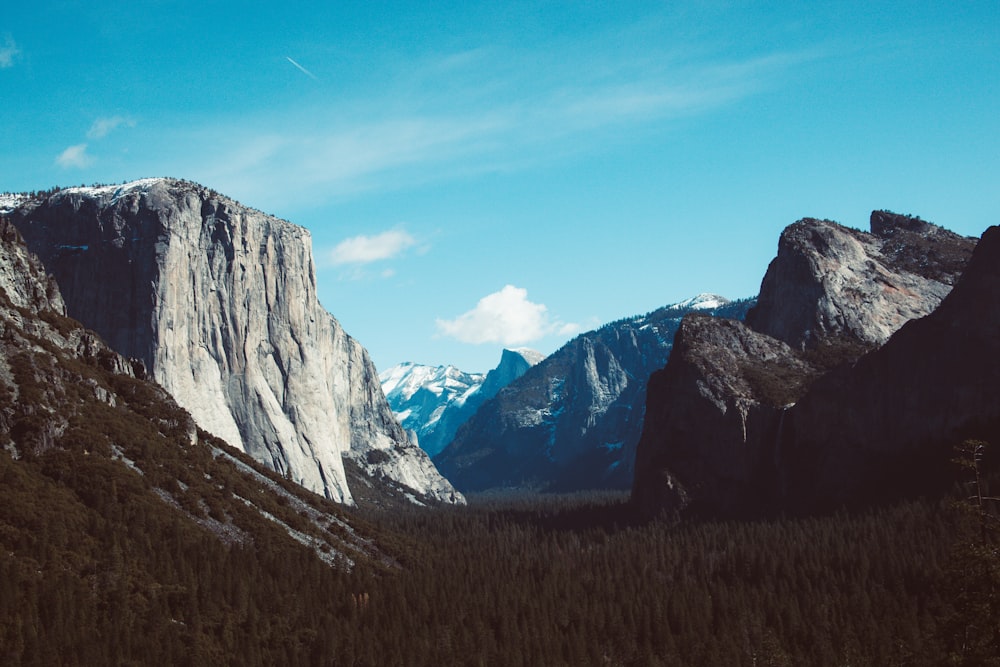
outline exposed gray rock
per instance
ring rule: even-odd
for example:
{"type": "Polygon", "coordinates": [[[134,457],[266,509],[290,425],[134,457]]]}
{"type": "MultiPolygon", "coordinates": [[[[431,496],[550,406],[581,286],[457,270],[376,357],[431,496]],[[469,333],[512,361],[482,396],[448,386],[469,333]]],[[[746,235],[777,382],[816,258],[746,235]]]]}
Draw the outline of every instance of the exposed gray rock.
{"type": "Polygon", "coordinates": [[[830,221],[806,219],[789,226],[781,235],[777,256],[771,263],[763,279],[757,306],[747,316],[747,324],[755,330],[777,338],[798,349],[804,349],[834,338],[846,338],[871,346],[881,345],[904,323],[933,311],[948,292],[970,255],[974,243],[949,231],[919,220],[878,211],[871,216],[872,234],[847,228],[830,221]]]}
{"type": "MultiPolygon", "coordinates": [[[[639,446],[639,467],[632,496],[647,509],[693,505],[711,513],[748,514],[789,503],[794,486],[815,484],[817,477],[803,474],[804,462],[795,463],[796,440],[812,427],[805,427],[797,403],[815,387],[832,386],[862,356],[883,344],[908,321],[931,314],[948,294],[975,247],[975,241],[914,218],[875,211],[872,216],[872,235],[829,222],[809,219],[793,224],[782,233],[778,254],[763,279],[758,305],[747,314],[746,326],[704,318],[684,320],[677,347],[665,369],[653,377],[650,384],[646,425],[639,446]]],[[[841,442],[854,413],[846,414],[835,394],[853,392],[848,382],[813,404],[827,406],[826,438],[841,442]]],[[[827,470],[841,470],[831,480],[858,473],[855,461],[840,468],[827,461],[827,470]]],[[[821,451],[835,452],[832,444],[821,451]]]]}
{"type": "Polygon", "coordinates": [[[119,186],[65,189],[39,202],[24,203],[10,214],[29,244],[60,283],[70,314],[94,329],[122,354],[140,359],[153,377],[192,415],[200,426],[311,489],[341,502],[352,502],[341,457],[348,456],[368,471],[429,497],[448,502],[462,500],[421,450],[411,445],[386,404],[366,351],[319,305],[309,233],[304,229],[247,207],[196,184],[170,179],[148,179],[119,186]]]}
{"type": "Polygon", "coordinates": [[[32,313],[47,312],[62,316],[66,316],[66,307],[56,284],[46,273],[43,264],[27,250],[17,229],[6,218],[0,218],[0,237],[3,253],[0,263],[0,288],[13,307],[27,310],[32,313]]]}
{"type": "Polygon", "coordinates": [[[819,509],[902,493],[923,492],[949,483],[948,462],[954,456],[952,448],[968,437],[1000,443],[1000,226],[986,229],[965,271],[952,291],[932,314],[904,325],[884,346],[860,359],[856,364],[818,380],[789,414],[788,425],[779,445],[786,451],[788,475],[784,492],[790,505],[819,509]]]}
{"type": "Polygon", "coordinates": [[[666,362],[680,318],[689,311],[714,312],[742,318],[750,302],[732,302],[708,294],[660,309],[647,315],[621,320],[575,338],[499,392],[495,398],[487,403],[459,430],[453,442],[435,459],[443,473],[460,489],[472,491],[510,487],[562,491],[599,488],[629,488],[635,467],[635,451],[644,418],[646,384],[651,373],[666,362]]]}

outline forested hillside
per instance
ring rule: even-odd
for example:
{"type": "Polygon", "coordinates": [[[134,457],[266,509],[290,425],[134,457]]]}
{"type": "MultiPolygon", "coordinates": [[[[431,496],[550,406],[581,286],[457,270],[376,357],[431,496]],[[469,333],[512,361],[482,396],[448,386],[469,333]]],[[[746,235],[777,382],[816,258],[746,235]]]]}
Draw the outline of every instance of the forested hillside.
{"type": "Polygon", "coordinates": [[[4,664],[448,665],[453,664],[524,665],[795,665],[986,664],[997,655],[998,569],[995,538],[981,543],[976,518],[943,501],[916,501],[854,515],[747,523],[630,523],[627,505],[620,501],[519,503],[444,510],[379,513],[372,517],[380,543],[399,557],[400,569],[364,565],[350,573],[324,564],[306,548],[291,554],[278,539],[261,536],[253,546],[223,543],[189,523],[149,521],[158,508],[139,502],[120,479],[102,482],[104,470],[85,468],[76,478],[93,490],[93,508],[64,480],[30,474],[22,463],[0,457],[5,526],[0,571],[0,640],[4,664]]]}

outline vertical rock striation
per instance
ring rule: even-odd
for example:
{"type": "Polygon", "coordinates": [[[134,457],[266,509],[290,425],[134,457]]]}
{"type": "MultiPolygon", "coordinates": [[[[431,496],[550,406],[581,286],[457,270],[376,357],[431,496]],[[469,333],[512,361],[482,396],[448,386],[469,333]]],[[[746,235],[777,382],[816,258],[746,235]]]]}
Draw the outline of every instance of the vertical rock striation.
{"type": "Polygon", "coordinates": [[[59,282],[70,314],[98,332],[119,353],[142,360],[151,375],[190,413],[200,426],[311,489],[337,501],[352,502],[341,457],[348,457],[370,474],[404,486],[417,494],[448,502],[461,499],[424,454],[409,442],[385,401],[366,351],[322,307],[317,298],[310,236],[305,229],[247,207],[196,184],[172,179],[148,179],[119,186],[65,189],[41,201],[24,203],[10,214],[29,245],[59,282]]]}

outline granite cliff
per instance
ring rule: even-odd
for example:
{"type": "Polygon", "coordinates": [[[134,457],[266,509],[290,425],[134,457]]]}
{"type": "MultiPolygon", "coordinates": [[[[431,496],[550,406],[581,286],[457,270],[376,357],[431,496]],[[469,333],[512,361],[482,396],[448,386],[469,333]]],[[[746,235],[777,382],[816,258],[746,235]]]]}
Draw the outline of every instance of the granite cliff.
{"type": "MultiPolygon", "coordinates": [[[[798,403],[819,405],[811,396],[814,387],[830,386],[886,343],[907,322],[933,313],[952,288],[972,254],[976,242],[915,218],[878,211],[872,214],[870,234],[829,222],[806,218],[782,232],[778,253],[763,279],[757,306],[748,312],[745,323],[691,316],[682,323],[669,363],[650,378],[645,428],[638,448],[633,498],[645,509],[692,507],[712,514],[743,515],[788,508],[793,496],[804,500],[804,489],[817,490],[815,476],[803,474],[807,462],[822,458],[818,453],[789,454],[806,431],[820,426],[805,426],[798,403]]],[[[828,440],[822,454],[845,462],[835,480],[858,473],[859,461],[833,452],[865,445],[845,442],[844,422],[854,417],[843,397],[854,392],[852,381],[842,380],[821,399],[831,420],[825,425],[828,440]]]]}
{"type": "Polygon", "coordinates": [[[96,331],[120,354],[140,360],[149,374],[191,413],[198,425],[308,488],[340,502],[352,502],[344,467],[345,460],[371,478],[378,478],[418,496],[451,503],[462,500],[419,448],[411,444],[387,405],[367,353],[318,302],[309,233],[302,228],[244,206],[198,184],[170,179],[148,179],[119,186],[65,189],[40,199],[22,201],[9,215],[61,287],[69,314],[96,331]]]}

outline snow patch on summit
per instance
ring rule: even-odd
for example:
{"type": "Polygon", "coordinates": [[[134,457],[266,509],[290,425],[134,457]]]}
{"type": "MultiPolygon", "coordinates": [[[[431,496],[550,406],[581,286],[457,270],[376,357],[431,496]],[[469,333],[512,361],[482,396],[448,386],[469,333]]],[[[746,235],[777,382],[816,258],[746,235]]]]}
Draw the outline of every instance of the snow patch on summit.
{"type": "Polygon", "coordinates": [[[30,198],[22,193],[0,193],[0,215],[4,215],[8,214],[24,202],[30,198]]]}
{"type": "Polygon", "coordinates": [[[404,428],[416,435],[417,444],[431,456],[437,455],[449,444],[460,426],[485,402],[496,395],[501,389],[544,358],[543,354],[527,348],[503,351],[500,364],[488,374],[466,373],[452,366],[430,366],[408,362],[396,365],[379,374],[379,380],[387,400],[396,418],[404,428]]]}
{"type": "Polygon", "coordinates": [[[675,304],[671,307],[678,309],[703,310],[707,310],[719,308],[730,303],[730,300],[715,294],[707,293],[702,293],[693,297],[675,304]]]}
{"type": "Polygon", "coordinates": [[[85,186],[71,187],[60,190],[57,194],[80,194],[92,197],[110,197],[110,203],[114,203],[124,195],[137,191],[143,192],[167,179],[157,177],[141,179],[119,185],[85,186]]]}

